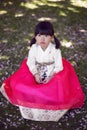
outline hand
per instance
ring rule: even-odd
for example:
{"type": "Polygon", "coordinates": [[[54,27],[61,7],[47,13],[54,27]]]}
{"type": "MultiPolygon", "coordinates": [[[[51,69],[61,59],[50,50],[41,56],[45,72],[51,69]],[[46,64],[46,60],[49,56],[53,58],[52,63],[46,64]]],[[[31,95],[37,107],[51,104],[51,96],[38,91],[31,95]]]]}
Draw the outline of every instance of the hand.
{"type": "Polygon", "coordinates": [[[40,74],[35,74],[35,79],[37,83],[41,83],[41,79],[39,75],[40,74]]]}
{"type": "Polygon", "coordinates": [[[53,74],[52,72],[50,76],[47,77],[49,78],[47,78],[41,82],[45,84],[49,82],[56,74],[54,71],[53,74]]]}
{"type": "Polygon", "coordinates": [[[49,82],[52,78],[52,76],[50,76],[41,82],[44,84],[45,84],[49,82]]]}

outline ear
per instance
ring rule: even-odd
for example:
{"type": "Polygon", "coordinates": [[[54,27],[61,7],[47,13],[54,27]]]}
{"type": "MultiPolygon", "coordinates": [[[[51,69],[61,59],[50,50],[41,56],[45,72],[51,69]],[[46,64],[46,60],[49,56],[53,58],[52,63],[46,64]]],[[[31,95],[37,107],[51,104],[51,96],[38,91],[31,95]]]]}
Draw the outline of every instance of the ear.
{"type": "Polygon", "coordinates": [[[51,41],[54,41],[54,36],[52,36],[51,41]]]}

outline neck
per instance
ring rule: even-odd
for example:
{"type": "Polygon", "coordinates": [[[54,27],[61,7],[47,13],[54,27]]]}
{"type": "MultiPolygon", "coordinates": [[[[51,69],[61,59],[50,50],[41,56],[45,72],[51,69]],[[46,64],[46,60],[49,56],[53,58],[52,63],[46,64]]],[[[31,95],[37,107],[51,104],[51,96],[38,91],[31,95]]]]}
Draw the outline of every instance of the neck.
{"type": "Polygon", "coordinates": [[[42,50],[44,51],[48,48],[49,44],[46,46],[41,46],[42,50]]]}
{"type": "Polygon", "coordinates": [[[46,48],[42,47],[41,47],[43,51],[45,51],[47,47],[46,48]]]}

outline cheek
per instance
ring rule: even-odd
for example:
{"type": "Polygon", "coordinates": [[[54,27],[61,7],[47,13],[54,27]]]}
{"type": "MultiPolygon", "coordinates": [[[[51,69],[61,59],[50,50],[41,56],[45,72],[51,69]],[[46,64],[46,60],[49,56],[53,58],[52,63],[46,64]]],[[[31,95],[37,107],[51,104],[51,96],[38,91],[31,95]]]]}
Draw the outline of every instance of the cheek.
{"type": "Polygon", "coordinates": [[[51,42],[53,40],[50,38],[49,37],[48,42],[51,42]]]}
{"type": "Polygon", "coordinates": [[[36,38],[36,42],[40,41],[38,40],[40,39],[36,37],[35,40],[36,38]]]}

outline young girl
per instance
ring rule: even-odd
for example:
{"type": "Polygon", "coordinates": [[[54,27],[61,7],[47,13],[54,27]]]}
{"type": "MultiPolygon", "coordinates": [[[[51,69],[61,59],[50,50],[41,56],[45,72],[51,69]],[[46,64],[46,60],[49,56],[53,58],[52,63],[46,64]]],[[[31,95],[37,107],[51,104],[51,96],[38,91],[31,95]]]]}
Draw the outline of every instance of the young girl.
{"type": "Polygon", "coordinates": [[[82,90],[77,76],[71,64],[66,60],[62,58],[61,54],[61,50],[59,49],[60,45],[60,43],[56,37],[54,35],[54,31],[53,27],[51,23],[47,21],[42,21],[36,25],[34,36],[30,43],[31,47],[29,51],[28,58],[23,60],[22,64],[18,70],[12,75],[4,81],[2,86],[1,89],[2,94],[13,104],[17,106],[19,106],[20,111],[22,115],[25,119],[28,119],[40,121],[57,121],[70,109],[78,108],[83,106],[84,99],[84,95],[82,90]]]}

